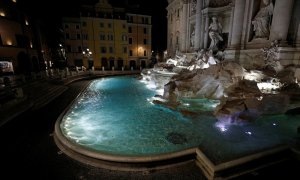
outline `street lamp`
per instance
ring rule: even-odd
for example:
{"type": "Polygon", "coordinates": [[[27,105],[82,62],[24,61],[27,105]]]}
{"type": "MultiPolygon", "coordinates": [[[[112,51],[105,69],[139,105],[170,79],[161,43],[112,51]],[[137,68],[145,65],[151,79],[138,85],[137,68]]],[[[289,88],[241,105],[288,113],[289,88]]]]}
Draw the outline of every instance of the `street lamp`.
{"type": "Polygon", "coordinates": [[[88,68],[91,69],[92,69],[93,65],[93,61],[91,57],[92,53],[89,49],[88,47],[86,50],[82,52],[84,57],[87,58],[88,62],[88,68]]]}

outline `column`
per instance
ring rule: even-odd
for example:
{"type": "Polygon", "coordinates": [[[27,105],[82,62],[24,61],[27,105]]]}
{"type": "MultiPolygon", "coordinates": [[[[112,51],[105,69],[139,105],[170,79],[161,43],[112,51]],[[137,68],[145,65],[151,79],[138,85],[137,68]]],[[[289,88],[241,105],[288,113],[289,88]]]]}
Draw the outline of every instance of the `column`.
{"type": "Polygon", "coordinates": [[[200,43],[202,42],[201,35],[202,18],[202,11],[201,13],[202,8],[203,0],[197,0],[196,9],[196,17],[195,34],[195,47],[194,47],[196,50],[200,48],[200,43]]]}
{"type": "Polygon", "coordinates": [[[233,24],[231,34],[231,42],[230,46],[232,47],[236,47],[240,45],[242,36],[243,28],[243,22],[244,18],[245,6],[246,1],[244,0],[235,0],[234,9],[233,24]]]}
{"type": "Polygon", "coordinates": [[[286,41],[292,12],[294,0],[276,0],[274,8],[273,15],[272,23],[270,33],[270,39],[271,41],[276,40],[282,40],[283,42],[286,41]]]}
{"type": "Polygon", "coordinates": [[[180,33],[181,38],[180,45],[180,51],[186,52],[187,50],[187,21],[188,21],[187,14],[188,4],[187,6],[188,0],[182,0],[183,5],[182,6],[182,13],[180,19],[180,28],[182,31],[180,33]]]}
{"type": "Polygon", "coordinates": [[[208,45],[208,34],[209,28],[208,30],[209,26],[209,18],[208,14],[206,14],[205,21],[205,27],[204,31],[205,29],[204,38],[204,48],[207,49],[208,45]]]}
{"type": "MultiPolygon", "coordinates": [[[[296,38],[296,42],[295,42],[297,47],[300,47],[300,11],[296,11],[298,12],[294,12],[294,14],[292,15],[295,19],[294,18],[295,24],[295,25],[297,28],[296,33],[297,31],[296,38]]],[[[295,1],[294,6],[294,8],[299,9],[300,9],[300,1],[295,1]]]]}
{"type": "Polygon", "coordinates": [[[299,47],[300,47],[300,22],[298,22],[298,28],[296,40],[296,46],[299,47]]]}
{"type": "MultiPolygon", "coordinates": [[[[200,35],[200,49],[203,49],[204,47],[204,42],[205,28],[205,18],[202,14],[201,16],[202,16],[201,19],[200,35]]],[[[202,13],[202,11],[200,12],[202,13]]]]}

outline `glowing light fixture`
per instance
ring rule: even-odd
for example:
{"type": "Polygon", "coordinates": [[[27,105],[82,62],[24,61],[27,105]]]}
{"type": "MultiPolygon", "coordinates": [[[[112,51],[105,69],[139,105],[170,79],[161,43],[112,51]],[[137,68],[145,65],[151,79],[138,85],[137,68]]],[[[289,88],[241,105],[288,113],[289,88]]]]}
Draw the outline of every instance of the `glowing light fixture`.
{"type": "Polygon", "coordinates": [[[253,134],[249,131],[248,131],[244,133],[247,133],[245,134],[251,135],[253,134]]]}
{"type": "Polygon", "coordinates": [[[90,55],[92,55],[92,53],[89,49],[88,47],[85,52],[84,50],[82,53],[85,57],[90,58],[90,55]]]}
{"type": "Polygon", "coordinates": [[[4,11],[0,11],[0,16],[5,17],[6,15],[4,11]]]}
{"type": "Polygon", "coordinates": [[[10,45],[11,46],[12,45],[12,41],[11,40],[7,40],[6,43],[6,45],[10,45]]]}

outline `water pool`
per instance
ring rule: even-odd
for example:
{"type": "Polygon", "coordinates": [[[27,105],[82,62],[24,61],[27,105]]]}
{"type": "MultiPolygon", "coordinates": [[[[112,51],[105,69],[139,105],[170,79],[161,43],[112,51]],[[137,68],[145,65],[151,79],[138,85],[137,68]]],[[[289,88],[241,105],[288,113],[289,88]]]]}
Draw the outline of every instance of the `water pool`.
{"type": "MultiPolygon", "coordinates": [[[[194,117],[185,117],[182,114],[159,105],[152,104],[151,100],[156,94],[155,90],[149,89],[143,82],[132,76],[125,76],[123,77],[111,77],[94,80],[81,95],[77,98],[64,115],[61,120],[60,127],[62,134],[72,143],[89,150],[112,155],[131,156],[152,156],[177,152],[192,148],[200,147],[207,156],[215,163],[219,163],[276,146],[282,144],[292,144],[299,140],[299,135],[296,128],[300,126],[300,116],[275,115],[263,117],[252,123],[244,124],[229,124],[217,122],[216,118],[208,113],[194,117]]],[[[198,101],[186,99],[184,102],[188,104],[200,104],[204,111],[209,111],[213,107],[215,102],[203,100],[198,101]]]]}

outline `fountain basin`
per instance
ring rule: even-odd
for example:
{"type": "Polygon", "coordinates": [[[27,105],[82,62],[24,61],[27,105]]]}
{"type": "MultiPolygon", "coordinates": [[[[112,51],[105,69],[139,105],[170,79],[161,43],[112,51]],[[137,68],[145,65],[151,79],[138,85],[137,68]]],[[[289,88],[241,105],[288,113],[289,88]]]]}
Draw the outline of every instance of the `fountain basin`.
{"type": "MultiPolygon", "coordinates": [[[[124,163],[146,163],[166,161],[173,159],[201,154],[205,155],[206,162],[216,165],[228,162],[254,154],[263,152],[270,149],[296,143],[299,139],[299,135],[296,128],[300,126],[299,115],[279,115],[265,116],[252,123],[242,124],[230,124],[218,121],[211,115],[207,114],[190,117],[186,117],[178,112],[169,109],[162,106],[151,103],[151,99],[156,93],[154,89],[148,89],[146,84],[135,78],[130,76],[124,77],[113,77],[94,80],[73,102],[61,115],[58,119],[55,126],[55,140],[60,149],[65,150],[69,150],[67,154],[75,158],[82,157],[79,159],[90,159],[88,164],[103,164],[103,161],[107,162],[124,163]],[[102,163],[90,163],[95,161],[102,163]]],[[[207,101],[183,100],[186,105],[196,104],[205,111],[211,110],[212,105],[207,101]],[[205,107],[207,104],[209,108],[205,107]]]]}

